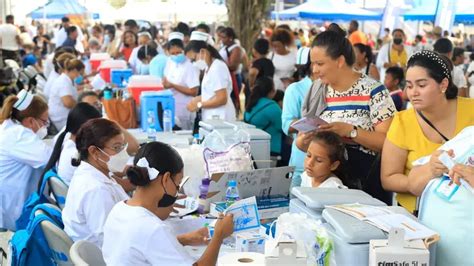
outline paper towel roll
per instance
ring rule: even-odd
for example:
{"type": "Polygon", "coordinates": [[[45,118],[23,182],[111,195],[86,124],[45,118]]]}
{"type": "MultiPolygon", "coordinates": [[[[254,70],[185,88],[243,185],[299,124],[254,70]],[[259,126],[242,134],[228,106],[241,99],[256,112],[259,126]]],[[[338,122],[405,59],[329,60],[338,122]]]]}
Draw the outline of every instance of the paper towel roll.
{"type": "Polygon", "coordinates": [[[265,255],[260,253],[250,252],[238,252],[236,253],[230,253],[222,256],[218,258],[218,262],[217,265],[220,266],[233,266],[235,265],[240,266],[249,265],[256,266],[256,265],[260,266],[264,266],[265,264],[265,255]]]}

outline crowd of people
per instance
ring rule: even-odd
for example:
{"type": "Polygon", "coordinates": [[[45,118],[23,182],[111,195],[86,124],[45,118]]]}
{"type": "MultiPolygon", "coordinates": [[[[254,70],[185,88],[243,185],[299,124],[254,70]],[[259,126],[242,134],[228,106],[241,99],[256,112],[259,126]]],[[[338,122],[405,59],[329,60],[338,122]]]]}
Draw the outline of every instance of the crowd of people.
{"type": "MultiPolygon", "coordinates": [[[[164,88],[171,90],[175,100],[175,118],[178,129],[193,130],[199,120],[218,118],[228,121],[241,120],[267,132],[271,137],[271,153],[279,165],[295,166],[290,187],[323,187],[360,189],[390,205],[395,191],[397,203],[416,215],[419,206],[417,201],[429,182],[447,173],[457,182],[461,178],[474,187],[474,165],[456,165],[450,172],[440,161],[438,148],[465,128],[474,124],[474,97],[474,58],[473,47],[435,27],[424,36],[417,35],[412,43],[402,29],[385,29],[385,35],[376,41],[359,29],[358,21],[351,21],[347,31],[333,22],[324,29],[294,30],[285,24],[267,26],[256,38],[250,52],[242,48],[234,28],[221,26],[213,30],[204,23],[192,28],[182,22],[164,32],[153,26],[144,29],[133,20],[127,20],[123,25],[99,24],[86,28],[75,25],[66,16],[53,37],[46,33],[44,25],[38,25],[34,34],[15,25],[13,16],[8,16],[0,28],[2,61],[12,59],[24,68],[32,66],[46,77],[46,84],[34,94],[30,91],[2,88],[0,124],[0,227],[14,231],[25,201],[35,190],[43,175],[53,167],[69,188],[62,216],[66,232],[74,241],[87,240],[101,248],[108,264],[192,264],[196,262],[183,250],[184,245],[208,244],[207,250],[196,263],[201,266],[215,264],[222,240],[232,233],[232,217],[227,216],[218,222],[212,239],[206,239],[207,228],[175,237],[165,222],[176,200],[183,174],[183,161],[173,148],[160,142],[153,142],[140,146],[136,139],[114,121],[108,120],[101,103],[104,89],[109,86],[91,66],[91,53],[108,53],[111,58],[125,60],[135,75],[151,75],[160,79],[164,88]],[[318,117],[326,122],[310,132],[299,132],[291,125],[303,117],[318,117]],[[424,166],[412,166],[413,161],[431,154],[431,160],[424,166]],[[54,147],[46,145],[43,139],[55,133],[54,147]],[[129,156],[134,156],[133,166],[125,170],[129,156]],[[469,61],[464,55],[470,52],[469,61]]],[[[473,257],[447,255],[464,244],[462,227],[433,220],[429,225],[435,230],[449,225],[459,238],[447,243],[442,237],[437,253],[442,265],[472,263],[473,257]]],[[[472,210],[472,202],[459,200],[459,211],[472,210]]]]}

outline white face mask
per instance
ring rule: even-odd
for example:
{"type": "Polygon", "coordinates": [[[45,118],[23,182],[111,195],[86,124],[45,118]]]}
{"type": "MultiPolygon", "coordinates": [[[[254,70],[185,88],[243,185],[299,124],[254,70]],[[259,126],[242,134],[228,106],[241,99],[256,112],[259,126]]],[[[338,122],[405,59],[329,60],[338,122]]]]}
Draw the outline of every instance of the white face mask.
{"type": "MultiPolygon", "coordinates": [[[[41,139],[44,139],[47,135],[48,131],[47,133],[47,127],[45,126],[43,126],[39,128],[35,134],[41,139]]],[[[38,126],[39,127],[38,123],[35,119],[35,122],[38,126]]]]}
{"type": "Polygon", "coordinates": [[[205,61],[201,59],[198,60],[194,62],[193,63],[194,67],[195,67],[202,71],[203,70],[204,70],[208,67],[205,61]]]}
{"type": "Polygon", "coordinates": [[[106,163],[108,168],[110,172],[122,172],[126,165],[129,159],[129,156],[127,152],[127,148],[128,144],[123,148],[123,150],[118,153],[114,155],[110,155],[105,152],[99,148],[100,151],[108,156],[109,156],[109,161],[107,162],[100,160],[105,163],[106,163]]]}

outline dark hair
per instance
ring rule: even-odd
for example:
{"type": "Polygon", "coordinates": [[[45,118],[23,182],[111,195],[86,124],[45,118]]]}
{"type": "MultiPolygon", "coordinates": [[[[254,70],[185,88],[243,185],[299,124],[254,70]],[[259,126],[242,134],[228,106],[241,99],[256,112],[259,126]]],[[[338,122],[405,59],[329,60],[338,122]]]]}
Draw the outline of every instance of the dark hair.
{"type": "Polygon", "coordinates": [[[258,102],[261,98],[267,97],[269,93],[273,90],[274,90],[274,84],[272,79],[268,77],[264,76],[263,76],[256,79],[255,84],[251,91],[247,104],[246,109],[247,112],[251,112],[253,108],[258,102]]]}
{"type": "Polygon", "coordinates": [[[417,53],[410,57],[407,63],[407,69],[416,66],[422,67],[427,71],[428,75],[438,83],[442,82],[444,78],[448,78],[448,86],[446,90],[445,95],[447,99],[455,99],[458,93],[458,89],[453,82],[452,75],[453,66],[451,61],[447,57],[436,52],[432,52],[435,56],[440,58],[443,63],[438,63],[438,61],[429,56],[423,55],[427,51],[423,51],[417,53]],[[443,66],[445,65],[447,67],[448,75],[445,75],[446,71],[443,66]]]}
{"type": "Polygon", "coordinates": [[[397,32],[403,33],[401,34],[405,36],[405,32],[401,29],[399,28],[397,28],[392,31],[392,36],[397,32]]]}
{"type": "MultiPolygon", "coordinates": [[[[116,136],[122,134],[120,127],[114,122],[110,120],[101,118],[97,118],[89,120],[81,126],[76,136],[76,147],[80,155],[79,160],[73,160],[72,165],[74,166],[78,166],[81,160],[87,160],[89,155],[88,150],[89,146],[95,146],[102,149],[104,148],[106,142],[116,136]]],[[[94,108],[93,106],[90,107],[94,108]]]]}
{"type": "Polygon", "coordinates": [[[277,26],[276,29],[279,30],[277,29],[282,29],[286,30],[290,32],[292,31],[289,25],[287,24],[281,24],[277,26]]]}
{"type": "Polygon", "coordinates": [[[353,46],[358,49],[359,52],[365,54],[365,58],[366,58],[368,63],[373,62],[373,57],[372,48],[370,46],[360,43],[358,43],[353,46]]]}
{"type": "Polygon", "coordinates": [[[63,51],[55,53],[55,54],[53,58],[53,66],[56,73],[58,73],[63,69],[65,68],[65,64],[66,60],[68,60],[75,59],[76,57],[74,54],[63,51]]]}
{"type": "Polygon", "coordinates": [[[212,58],[218,59],[223,61],[223,60],[221,56],[217,50],[211,45],[206,42],[194,40],[189,42],[185,49],[185,53],[192,51],[196,53],[199,53],[201,49],[207,49],[210,54],[212,58]]]}
{"type": "Polygon", "coordinates": [[[48,104],[44,99],[39,96],[34,96],[29,106],[25,110],[21,111],[13,107],[16,102],[18,101],[18,97],[15,95],[10,95],[3,101],[3,106],[0,110],[0,124],[4,122],[4,121],[8,119],[12,119],[21,122],[24,118],[30,117],[39,118],[44,112],[48,110],[48,104]]]}
{"type": "Polygon", "coordinates": [[[269,42],[267,39],[261,38],[259,39],[257,39],[254,44],[253,47],[259,54],[264,55],[268,54],[270,46],[269,42]]]}
{"type": "Polygon", "coordinates": [[[61,20],[62,23],[70,22],[70,19],[67,17],[62,17],[61,20]]]}
{"type": "Polygon", "coordinates": [[[229,27],[224,28],[221,32],[223,34],[227,37],[231,38],[233,40],[237,38],[236,34],[233,28],[229,27]]]}
{"type": "Polygon", "coordinates": [[[140,148],[134,159],[134,166],[127,169],[127,176],[131,183],[136,186],[147,186],[151,181],[146,168],[136,166],[138,162],[141,158],[146,158],[150,167],[154,168],[159,171],[159,175],[163,175],[167,172],[174,176],[183,170],[184,164],[180,155],[174,148],[167,144],[160,142],[150,142],[140,148]]]}
{"type": "Polygon", "coordinates": [[[156,46],[149,44],[147,45],[143,45],[138,51],[137,56],[139,60],[142,60],[147,59],[148,56],[152,57],[151,58],[155,57],[158,53],[156,46]]]}
{"type": "Polygon", "coordinates": [[[445,38],[441,38],[437,40],[433,46],[435,52],[437,52],[441,54],[447,54],[453,51],[453,45],[451,41],[449,39],[445,38]]]}
{"type": "Polygon", "coordinates": [[[474,52],[471,52],[470,56],[469,56],[471,61],[474,61],[474,52]]]}
{"type": "Polygon", "coordinates": [[[180,32],[183,33],[184,36],[189,36],[190,34],[190,28],[187,24],[183,22],[179,22],[175,28],[174,31],[180,32]]]}
{"type": "Polygon", "coordinates": [[[417,39],[421,41],[423,39],[422,35],[419,34],[415,36],[415,39],[417,39]]]}
{"type": "Polygon", "coordinates": [[[336,23],[332,23],[328,26],[327,31],[333,31],[345,37],[347,34],[348,33],[337,24],[336,23]]]}
{"type": "Polygon", "coordinates": [[[66,31],[67,35],[73,34],[72,33],[77,31],[77,27],[75,26],[71,26],[67,28],[66,31]]]}
{"type": "Polygon", "coordinates": [[[168,50],[172,47],[178,47],[184,50],[184,44],[182,40],[178,39],[173,39],[171,40],[166,43],[166,49],[168,50]]]}
{"type": "Polygon", "coordinates": [[[128,19],[130,20],[126,20],[124,24],[124,26],[134,28],[138,28],[138,25],[136,21],[132,19],[128,19]]]}
{"type": "Polygon", "coordinates": [[[392,67],[388,67],[385,72],[387,76],[389,73],[393,78],[398,80],[400,85],[404,80],[404,72],[403,68],[396,66],[392,67]]]}
{"type": "Polygon", "coordinates": [[[281,90],[277,90],[276,89],[275,94],[273,98],[274,101],[278,103],[283,101],[284,97],[284,92],[281,90]]]}
{"type": "Polygon", "coordinates": [[[7,22],[12,21],[14,21],[14,16],[12,15],[7,15],[5,18],[6,23],[7,22]]]}
{"type": "Polygon", "coordinates": [[[135,45],[138,45],[138,36],[135,32],[128,30],[129,31],[125,31],[123,34],[123,42],[124,46],[128,48],[130,46],[126,43],[125,42],[125,35],[128,34],[132,34],[135,38],[135,45]]]}
{"type": "Polygon", "coordinates": [[[99,99],[100,99],[99,95],[96,92],[92,91],[85,91],[80,94],[79,94],[78,98],[78,102],[81,103],[82,103],[84,98],[89,96],[93,96],[98,98],[99,99]]]}
{"type": "Polygon", "coordinates": [[[386,31],[390,32],[390,29],[388,28],[384,28],[384,31],[386,31]]]}
{"type": "Polygon", "coordinates": [[[465,50],[464,49],[459,47],[455,47],[453,50],[452,60],[454,60],[457,58],[455,57],[463,56],[464,58],[464,54],[465,50]]]}
{"type": "Polygon", "coordinates": [[[71,133],[72,135],[76,135],[82,125],[88,121],[88,120],[103,117],[98,110],[92,106],[86,103],[78,103],[69,113],[67,119],[66,127],[64,131],[59,135],[49,160],[44,169],[42,176],[48,171],[56,165],[60,157],[64,140],[67,133],[71,133]]]}
{"type": "Polygon", "coordinates": [[[359,25],[358,21],[356,20],[351,20],[350,23],[355,29],[358,29],[359,25]]]}
{"type": "Polygon", "coordinates": [[[104,31],[109,33],[111,34],[115,37],[116,34],[116,30],[115,26],[110,24],[106,24],[105,26],[104,24],[104,31]]]}
{"type": "Polygon", "coordinates": [[[296,70],[293,76],[296,80],[298,80],[302,79],[307,76],[310,76],[312,73],[311,62],[310,57],[310,53],[308,53],[308,56],[307,63],[303,65],[296,65],[296,70]]]}
{"type": "Polygon", "coordinates": [[[220,25],[220,27],[219,25],[216,29],[216,32],[219,33],[224,29],[225,29],[225,26],[220,25]]]}
{"type": "Polygon", "coordinates": [[[271,37],[271,42],[275,42],[277,41],[282,43],[283,45],[288,46],[292,45],[293,41],[293,35],[290,31],[283,28],[277,28],[274,32],[271,37]]]}
{"type": "Polygon", "coordinates": [[[75,58],[73,59],[66,58],[64,62],[64,66],[63,69],[67,71],[77,70],[79,72],[85,69],[85,66],[81,60],[75,58]]]}
{"type": "Polygon", "coordinates": [[[201,29],[205,31],[206,33],[210,33],[210,28],[207,24],[203,23],[198,24],[195,28],[197,31],[197,29],[201,29]]]}
{"type": "Polygon", "coordinates": [[[352,45],[348,39],[341,34],[335,31],[329,30],[317,35],[312,43],[312,47],[321,47],[326,49],[326,54],[334,60],[335,60],[341,56],[343,56],[348,66],[352,66],[355,61],[355,54],[352,45]]]}
{"type": "Polygon", "coordinates": [[[344,143],[341,137],[337,134],[333,132],[329,131],[318,131],[312,140],[312,142],[319,143],[325,146],[327,149],[330,161],[332,163],[339,161],[340,163],[339,167],[334,171],[333,171],[336,176],[342,180],[343,184],[347,184],[347,174],[344,169],[346,165],[347,159],[347,151],[344,143]]]}

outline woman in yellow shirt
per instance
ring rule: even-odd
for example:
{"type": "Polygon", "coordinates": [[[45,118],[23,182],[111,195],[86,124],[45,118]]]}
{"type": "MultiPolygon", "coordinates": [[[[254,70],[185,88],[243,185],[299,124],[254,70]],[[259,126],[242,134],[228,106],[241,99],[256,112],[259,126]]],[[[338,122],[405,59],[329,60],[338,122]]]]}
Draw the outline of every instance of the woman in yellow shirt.
{"type": "Polygon", "coordinates": [[[415,54],[408,60],[406,82],[406,91],[413,108],[397,113],[393,120],[383,147],[382,158],[381,181],[385,190],[397,192],[397,202],[411,212],[416,211],[416,196],[420,195],[430,180],[448,172],[448,169],[437,159],[441,152],[437,150],[442,144],[455,136],[465,127],[474,125],[474,99],[457,97],[457,89],[452,80],[452,66],[449,59],[434,52],[425,50],[415,54]],[[429,164],[417,167],[413,167],[411,163],[419,158],[432,154],[429,164]]]}

